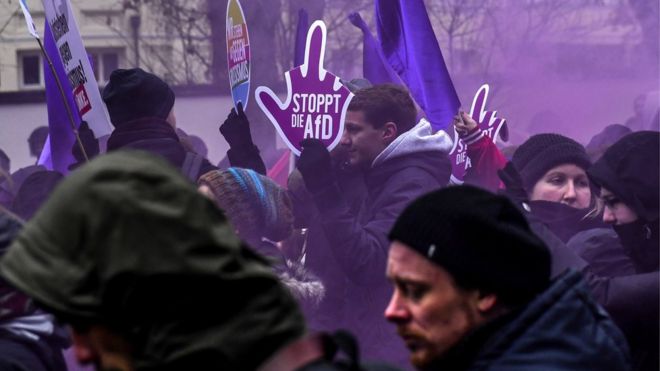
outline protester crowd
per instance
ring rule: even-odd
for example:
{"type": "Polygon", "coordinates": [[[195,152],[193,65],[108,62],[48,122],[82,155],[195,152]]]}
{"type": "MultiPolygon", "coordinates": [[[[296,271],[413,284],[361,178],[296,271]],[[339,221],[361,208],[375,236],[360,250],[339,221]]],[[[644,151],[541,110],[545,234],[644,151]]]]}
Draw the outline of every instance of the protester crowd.
{"type": "MultiPolygon", "coordinates": [[[[508,157],[467,113],[457,112],[448,132],[434,131],[404,87],[390,84],[372,85],[362,78],[345,84],[356,94],[349,104],[340,144],[330,152],[319,140],[307,138],[286,186],[268,178],[266,164],[252,138],[249,120],[239,103],[218,129],[229,145],[227,166],[213,166],[193,139],[177,128],[174,92],[161,78],[140,69],[114,70],[102,94],[114,127],[104,152],[86,122],[78,129],[88,164],[77,142],[72,151],[77,161],[66,176],[36,165],[10,173],[8,157],[0,152],[3,179],[0,200],[0,370],[67,370],[62,351],[71,347],[77,359],[100,370],[466,370],[658,370],[660,281],[659,186],[660,133],[612,125],[585,146],[558,133],[533,134],[508,157]],[[456,129],[471,160],[463,185],[450,184],[452,137],[456,129]]],[[[37,157],[45,140],[44,128],[30,136],[31,152],[37,157]]]]}

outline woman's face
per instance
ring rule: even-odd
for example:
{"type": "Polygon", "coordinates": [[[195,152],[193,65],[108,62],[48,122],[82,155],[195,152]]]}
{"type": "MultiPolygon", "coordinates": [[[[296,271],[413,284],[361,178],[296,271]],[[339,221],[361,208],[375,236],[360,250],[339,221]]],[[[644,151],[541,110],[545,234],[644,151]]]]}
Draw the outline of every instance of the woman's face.
{"type": "Polygon", "coordinates": [[[602,187],[600,196],[604,204],[603,221],[610,224],[617,225],[629,224],[637,220],[638,218],[637,214],[608,189],[602,187]]]}
{"type": "Polygon", "coordinates": [[[575,208],[583,209],[589,207],[591,202],[591,192],[587,175],[583,169],[573,164],[564,164],[555,167],[546,172],[534,186],[530,196],[531,201],[541,200],[562,203],[575,208]]]}

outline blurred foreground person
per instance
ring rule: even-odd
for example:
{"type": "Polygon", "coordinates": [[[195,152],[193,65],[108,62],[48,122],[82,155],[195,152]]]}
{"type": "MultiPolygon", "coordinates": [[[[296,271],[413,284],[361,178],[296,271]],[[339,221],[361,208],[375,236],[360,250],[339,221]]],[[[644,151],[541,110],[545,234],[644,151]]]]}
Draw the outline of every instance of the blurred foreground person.
{"type": "Polygon", "coordinates": [[[384,316],[397,326],[398,331],[411,353],[410,360],[418,369],[429,370],[629,370],[627,345],[623,336],[604,310],[593,301],[580,273],[569,271],[550,281],[550,253],[542,241],[533,234],[524,217],[508,199],[471,186],[456,186],[430,193],[416,200],[399,217],[389,236],[392,242],[389,253],[387,275],[394,286],[394,292],[384,316]]]}
{"type": "MultiPolygon", "coordinates": [[[[32,300],[23,293],[18,291],[0,277],[0,370],[25,371],[67,371],[62,351],[70,345],[66,331],[56,323],[53,316],[36,308],[32,300]]],[[[22,227],[21,222],[16,218],[0,208],[0,256],[3,255],[22,227]]]]}
{"type": "MultiPolygon", "coordinates": [[[[626,252],[633,262],[637,273],[649,275],[660,270],[659,200],[660,184],[659,179],[660,133],[650,131],[642,131],[627,135],[609,148],[597,162],[588,170],[588,174],[594,183],[600,187],[600,196],[604,204],[603,220],[611,224],[622,242],[626,252]]],[[[654,285],[640,286],[636,288],[643,300],[637,300],[608,308],[628,337],[636,370],[659,370],[659,326],[658,279],[653,280],[654,285]],[[642,309],[632,315],[630,305],[642,309]]]]}
{"type": "MultiPolygon", "coordinates": [[[[40,211],[25,227],[0,263],[0,273],[10,283],[33,298],[40,305],[70,324],[76,356],[82,363],[92,363],[102,370],[292,370],[344,369],[332,361],[339,344],[351,344],[344,335],[341,342],[329,335],[306,335],[303,318],[293,298],[280,283],[264,260],[241,243],[222,212],[175,169],[152,155],[142,152],[118,151],[98,158],[74,172],[63,181],[40,211]]],[[[350,347],[346,363],[357,362],[356,350],[350,347]]],[[[357,365],[347,365],[345,369],[356,369],[357,365]]]]}

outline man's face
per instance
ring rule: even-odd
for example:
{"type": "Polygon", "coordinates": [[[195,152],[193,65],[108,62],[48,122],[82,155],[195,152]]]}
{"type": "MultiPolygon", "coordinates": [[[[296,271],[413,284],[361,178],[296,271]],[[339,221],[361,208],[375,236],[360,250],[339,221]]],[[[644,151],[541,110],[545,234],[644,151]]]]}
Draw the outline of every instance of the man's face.
{"type": "Polygon", "coordinates": [[[387,269],[387,277],[394,285],[394,291],[385,313],[386,319],[397,325],[398,334],[404,341],[411,353],[410,358],[412,364],[418,368],[424,368],[444,354],[470,331],[485,321],[478,308],[479,296],[478,291],[464,291],[455,285],[452,277],[447,271],[428,260],[406,245],[395,241],[390,246],[387,269]]]}
{"type": "Polygon", "coordinates": [[[386,147],[388,143],[384,136],[385,132],[385,128],[375,129],[371,124],[367,122],[363,112],[361,111],[352,111],[348,110],[345,119],[345,126],[340,145],[344,148],[348,155],[348,161],[350,165],[368,169],[371,165],[373,161],[386,147]]]}

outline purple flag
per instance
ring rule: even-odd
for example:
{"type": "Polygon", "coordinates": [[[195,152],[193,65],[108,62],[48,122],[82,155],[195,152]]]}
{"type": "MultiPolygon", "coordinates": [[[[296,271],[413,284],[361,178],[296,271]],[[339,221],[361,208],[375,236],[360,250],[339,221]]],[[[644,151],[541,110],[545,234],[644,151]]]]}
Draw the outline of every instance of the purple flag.
{"type": "Polygon", "coordinates": [[[405,86],[401,79],[385,59],[378,42],[372,34],[368,26],[358,12],[350,14],[348,18],[351,23],[362,31],[363,35],[363,77],[373,84],[392,83],[405,86]]]}
{"type": "Polygon", "coordinates": [[[309,20],[308,14],[306,10],[301,8],[298,13],[298,22],[296,30],[296,34],[294,50],[294,59],[293,68],[298,67],[304,63],[305,51],[306,40],[307,34],[309,27],[309,20]]]}
{"type": "Polygon", "coordinates": [[[438,43],[433,31],[423,0],[376,0],[375,5],[376,26],[383,54],[390,65],[406,84],[415,100],[420,106],[435,130],[447,129],[451,122],[453,116],[457,113],[460,103],[447,69],[438,43]]]}
{"type": "MultiPolygon", "coordinates": [[[[72,147],[75,141],[75,137],[72,131],[70,122],[61,94],[51,70],[46,60],[44,60],[44,77],[48,117],[50,158],[52,166],[52,170],[58,171],[64,174],[68,173],[68,166],[73,163],[76,162],[71,152],[72,147]]],[[[78,126],[81,120],[78,113],[77,107],[73,99],[71,86],[64,69],[58,54],[58,50],[49,25],[46,23],[44,29],[45,29],[44,40],[44,48],[53,64],[56,73],[62,85],[67,98],[68,104],[71,109],[76,126],[78,126]]],[[[47,154],[43,153],[40,158],[48,158],[47,154]]],[[[45,152],[49,147],[44,147],[45,152]]]]}

